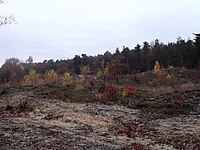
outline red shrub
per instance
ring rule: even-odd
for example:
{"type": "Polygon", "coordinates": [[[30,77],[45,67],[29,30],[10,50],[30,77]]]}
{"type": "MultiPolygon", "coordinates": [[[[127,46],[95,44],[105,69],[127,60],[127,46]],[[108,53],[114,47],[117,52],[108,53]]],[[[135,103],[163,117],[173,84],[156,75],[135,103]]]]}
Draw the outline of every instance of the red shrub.
{"type": "Polygon", "coordinates": [[[126,97],[132,95],[135,91],[134,87],[133,87],[129,85],[127,86],[125,86],[125,87],[122,94],[123,94],[123,97],[126,97]]]}
{"type": "Polygon", "coordinates": [[[117,99],[118,95],[119,97],[118,88],[117,87],[113,85],[110,85],[106,87],[106,93],[107,93],[109,98],[113,100],[117,99]]]}

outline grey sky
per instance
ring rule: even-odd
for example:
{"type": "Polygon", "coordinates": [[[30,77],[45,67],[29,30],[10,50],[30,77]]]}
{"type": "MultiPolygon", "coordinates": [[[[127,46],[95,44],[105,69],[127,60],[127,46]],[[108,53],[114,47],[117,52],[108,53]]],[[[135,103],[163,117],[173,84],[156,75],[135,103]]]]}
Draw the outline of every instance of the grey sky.
{"type": "Polygon", "coordinates": [[[0,5],[0,15],[7,16],[14,13],[17,24],[8,25],[0,27],[0,53],[1,51],[0,65],[4,62],[6,58],[15,57],[24,60],[31,56],[33,57],[34,61],[42,61],[45,59],[63,59],[72,58],[77,54],[85,53],[88,55],[93,55],[102,54],[107,50],[113,53],[116,47],[122,48],[123,45],[133,48],[137,43],[141,44],[145,41],[151,42],[157,38],[165,43],[169,41],[175,41],[178,36],[180,36],[186,39],[189,37],[193,38],[192,32],[199,32],[200,26],[200,12],[199,8],[200,4],[200,0],[116,0],[34,0],[9,0],[8,3],[0,5]]]}

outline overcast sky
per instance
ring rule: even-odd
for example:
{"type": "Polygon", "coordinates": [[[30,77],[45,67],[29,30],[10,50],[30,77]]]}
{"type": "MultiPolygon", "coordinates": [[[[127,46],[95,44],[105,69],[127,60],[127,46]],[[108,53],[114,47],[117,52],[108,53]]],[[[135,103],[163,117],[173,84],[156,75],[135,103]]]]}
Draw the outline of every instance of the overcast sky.
{"type": "Polygon", "coordinates": [[[177,37],[180,36],[187,40],[189,36],[193,40],[193,33],[200,32],[200,0],[116,0],[8,0],[8,3],[0,5],[0,16],[8,16],[13,13],[16,19],[16,24],[0,26],[0,54],[1,52],[0,65],[4,63],[6,58],[16,57],[21,60],[25,60],[31,55],[35,61],[42,61],[45,59],[62,59],[73,58],[76,54],[79,55],[83,54],[92,55],[102,54],[106,51],[114,52],[117,46],[121,49],[123,45],[131,48],[135,47],[137,43],[141,44],[145,41],[151,42],[157,38],[164,43],[176,41],[177,37]]]}

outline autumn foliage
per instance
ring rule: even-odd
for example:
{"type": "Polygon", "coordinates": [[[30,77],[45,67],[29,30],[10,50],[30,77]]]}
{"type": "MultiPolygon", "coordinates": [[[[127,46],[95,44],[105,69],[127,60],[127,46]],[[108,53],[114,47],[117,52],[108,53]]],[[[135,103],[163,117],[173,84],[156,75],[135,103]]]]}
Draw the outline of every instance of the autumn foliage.
{"type": "Polygon", "coordinates": [[[69,85],[71,81],[71,76],[69,72],[65,72],[62,77],[63,83],[65,85],[69,85]]]}
{"type": "Polygon", "coordinates": [[[119,83],[119,79],[123,76],[125,67],[125,64],[121,62],[120,58],[118,57],[116,57],[116,58],[112,60],[110,64],[108,65],[109,71],[110,78],[111,77],[115,79],[116,79],[117,83],[119,83]]]}
{"type": "Polygon", "coordinates": [[[97,73],[96,77],[99,79],[101,79],[101,77],[104,81],[109,74],[109,68],[107,67],[104,68],[100,69],[97,73]]]}
{"type": "Polygon", "coordinates": [[[57,80],[58,75],[57,74],[54,70],[49,70],[51,71],[47,71],[44,76],[44,78],[46,82],[46,83],[51,84],[51,83],[55,83],[57,80]]]}
{"type": "Polygon", "coordinates": [[[39,75],[37,74],[36,70],[31,69],[28,74],[28,75],[25,76],[25,81],[30,83],[34,83],[35,82],[39,79],[39,75]]]}
{"type": "Polygon", "coordinates": [[[162,73],[161,67],[159,62],[157,61],[156,60],[154,67],[154,73],[157,75],[161,75],[162,73]]]}
{"type": "Polygon", "coordinates": [[[113,85],[110,85],[106,87],[106,92],[108,96],[111,100],[116,100],[117,99],[119,95],[118,88],[117,87],[113,85]]]}
{"type": "Polygon", "coordinates": [[[91,71],[90,67],[88,66],[90,65],[85,65],[87,66],[82,66],[80,67],[81,75],[88,75],[91,71]]]}
{"type": "Polygon", "coordinates": [[[127,86],[125,86],[123,90],[123,94],[122,92],[123,97],[128,97],[134,94],[135,90],[134,87],[133,87],[129,85],[127,86]]]}

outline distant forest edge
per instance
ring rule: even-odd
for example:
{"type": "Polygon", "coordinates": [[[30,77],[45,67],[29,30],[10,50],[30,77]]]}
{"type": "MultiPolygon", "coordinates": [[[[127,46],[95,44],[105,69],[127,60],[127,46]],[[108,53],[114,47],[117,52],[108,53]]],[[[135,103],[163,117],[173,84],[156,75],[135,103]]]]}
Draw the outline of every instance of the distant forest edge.
{"type": "Polygon", "coordinates": [[[162,43],[157,39],[153,42],[149,43],[145,41],[141,47],[138,43],[134,49],[129,48],[124,46],[121,52],[118,48],[113,54],[107,51],[102,55],[92,56],[88,56],[85,54],[80,55],[76,55],[73,59],[61,60],[57,60],[55,61],[52,59],[37,63],[33,63],[33,58],[30,56],[25,62],[21,62],[18,58],[11,58],[7,59],[0,69],[0,76],[1,82],[7,82],[13,80],[21,80],[31,69],[36,71],[39,74],[43,74],[50,70],[54,70],[58,74],[62,75],[66,72],[70,72],[70,74],[81,74],[81,67],[86,66],[90,69],[89,73],[95,75],[101,70],[109,66],[111,68],[116,67],[120,67],[116,65],[121,65],[121,70],[119,70],[125,74],[136,73],[145,71],[152,70],[156,61],[158,60],[163,69],[169,66],[179,67],[183,67],[189,69],[193,69],[197,68],[200,63],[200,34],[194,34],[195,37],[194,40],[189,39],[185,40],[180,37],[178,37],[176,42],[172,42],[167,44],[162,43]]]}

